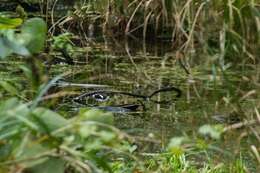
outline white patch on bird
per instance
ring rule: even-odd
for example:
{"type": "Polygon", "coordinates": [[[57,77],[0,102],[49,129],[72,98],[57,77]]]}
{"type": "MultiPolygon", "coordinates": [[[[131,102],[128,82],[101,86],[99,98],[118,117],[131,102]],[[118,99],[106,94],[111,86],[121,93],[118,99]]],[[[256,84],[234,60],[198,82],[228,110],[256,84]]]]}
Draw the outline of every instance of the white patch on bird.
{"type": "Polygon", "coordinates": [[[94,95],[93,93],[92,98],[96,100],[96,101],[103,102],[107,101],[109,98],[109,96],[108,95],[104,95],[99,93],[95,94],[94,95]]]}

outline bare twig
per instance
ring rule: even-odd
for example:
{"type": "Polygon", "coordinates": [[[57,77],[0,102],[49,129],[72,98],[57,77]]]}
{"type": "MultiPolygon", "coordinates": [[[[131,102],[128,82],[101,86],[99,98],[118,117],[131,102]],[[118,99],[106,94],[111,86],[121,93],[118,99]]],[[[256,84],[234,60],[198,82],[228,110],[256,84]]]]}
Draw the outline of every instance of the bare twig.
{"type": "Polygon", "coordinates": [[[29,162],[37,160],[48,157],[59,157],[59,154],[57,154],[57,150],[56,149],[52,149],[52,150],[45,152],[35,156],[25,158],[13,160],[3,161],[5,162],[0,163],[0,165],[11,165],[25,162],[29,162]]]}
{"type": "Polygon", "coordinates": [[[241,122],[233,124],[224,128],[223,132],[224,130],[224,132],[229,131],[231,130],[240,128],[244,126],[248,126],[258,123],[260,123],[259,121],[255,120],[246,120],[243,122],[241,122]]]}
{"type": "Polygon", "coordinates": [[[257,149],[254,145],[251,145],[251,149],[257,160],[260,165],[260,155],[257,149]]]}
{"type": "Polygon", "coordinates": [[[125,33],[126,34],[130,33],[129,32],[131,23],[137,11],[140,7],[142,4],[144,0],[141,0],[139,4],[138,4],[136,8],[132,14],[126,26],[125,33]]]}

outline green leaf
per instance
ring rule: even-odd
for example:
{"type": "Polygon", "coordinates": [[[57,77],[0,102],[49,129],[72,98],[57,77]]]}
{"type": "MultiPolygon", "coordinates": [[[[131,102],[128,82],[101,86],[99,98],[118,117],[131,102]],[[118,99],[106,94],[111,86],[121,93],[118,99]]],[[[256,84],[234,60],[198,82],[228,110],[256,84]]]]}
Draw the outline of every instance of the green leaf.
{"type": "Polygon", "coordinates": [[[209,143],[206,143],[208,142],[202,139],[197,139],[196,143],[196,147],[201,150],[205,150],[209,147],[209,143]]]}
{"type": "Polygon", "coordinates": [[[105,113],[99,110],[93,109],[91,110],[81,109],[80,113],[79,113],[83,120],[92,121],[100,122],[101,123],[108,124],[112,125],[114,121],[114,118],[112,113],[107,112],[105,113]]]}
{"type": "Polygon", "coordinates": [[[13,95],[18,95],[18,92],[16,88],[8,82],[4,81],[0,81],[0,86],[1,86],[8,92],[13,95]]]}
{"type": "Polygon", "coordinates": [[[103,145],[102,141],[98,138],[97,139],[89,141],[87,141],[84,147],[86,151],[101,150],[101,149],[103,145]]]}
{"type": "Polygon", "coordinates": [[[30,129],[38,130],[38,128],[37,124],[36,124],[31,120],[30,116],[29,116],[31,112],[30,111],[27,105],[25,104],[21,104],[21,103],[17,105],[16,105],[12,108],[6,112],[7,117],[8,116],[13,117],[18,120],[22,123],[28,127],[32,128],[30,129]]]}
{"type": "Polygon", "coordinates": [[[0,143],[0,161],[2,161],[8,158],[8,157],[11,153],[12,149],[11,145],[7,143],[3,144],[0,143]]]}
{"type": "Polygon", "coordinates": [[[44,20],[40,18],[31,18],[24,23],[21,28],[21,33],[16,35],[15,30],[12,29],[0,30],[0,57],[3,58],[11,54],[12,53],[14,53],[25,56],[29,56],[31,54],[37,53],[43,50],[45,42],[47,30],[47,28],[46,24],[44,20]]]}
{"type": "Polygon", "coordinates": [[[0,56],[2,58],[4,58],[12,53],[15,53],[21,55],[26,56],[30,55],[30,53],[25,46],[26,42],[28,42],[25,38],[21,37],[17,34],[16,35],[15,30],[12,30],[11,29],[7,30],[1,31],[2,36],[0,38],[0,51],[1,49],[0,56]]]}
{"type": "Polygon", "coordinates": [[[50,151],[51,150],[47,147],[39,143],[36,143],[32,141],[28,142],[23,150],[24,151],[15,158],[18,159],[26,159],[31,160],[27,162],[22,163],[25,168],[30,167],[32,167],[36,165],[40,164],[44,162],[49,158],[45,157],[40,157],[37,159],[29,159],[32,158],[36,158],[46,152],[50,151]]]}
{"type": "Polygon", "coordinates": [[[88,126],[81,126],[79,129],[79,135],[80,133],[81,137],[86,138],[88,137],[97,131],[97,127],[94,125],[90,126],[92,125],[88,126]]]}
{"type": "Polygon", "coordinates": [[[8,29],[15,28],[21,25],[23,21],[21,18],[14,18],[12,19],[5,17],[0,16],[0,29],[8,29]]]}
{"type": "Polygon", "coordinates": [[[65,161],[60,159],[61,158],[50,158],[44,162],[40,164],[36,165],[33,167],[27,170],[30,172],[33,173],[64,173],[65,171],[65,161]]]}
{"type": "Polygon", "coordinates": [[[104,131],[100,131],[99,134],[103,142],[110,142],[114,140],[115,140],[116,136],[116,134],[112,132],[106,131],[102,130],[104,131]]]}
{"type": "Polygon", "coordinates": [[[17,98],[11,98],[5,101],[0,104],[0,111],[1,109],[0,113],[0,117],[1,116],[5,115],[6,117],[6,112],[11,109],[12,109],[18,105],[20,104],[17,98]]]}
{"type": "Polygon", "coordinates": [[[42,132],[49,133],[60,128],[65,126],[68,124],[68,120],[67,120],[58,114],[50,110],[43,108],[37,108],[33,111],[34,119],[36,122],[40,127],[40,131],[42,132]]]}
{"type": "Polygon", "coordinates": [[[0,116],[1,118],[5,118],[17,120],[22,124],[33,129],[37,130],[38,128],[38,126],[32,121],[31,120],[29,116],[30,115],[30,111],[27,105],[25,104],[20,103],[15,97],[4,102],[0,105],[0,116]]]}
{"type": "Polygon", "coordinates": [[[176,155],[180,155],[183,154],[184,150],[182,146],[182,145],[186,140],[187,142],[187,138],[185,137],[174,137],[173,139],[172,137],[167,147],[169,151],[170,151],[174,154],[176,155]]]}
{"type": "Polygon", "coordinates": [[[94,151],[88,153],[88,157],[92,158],[90,159],[94,161],[95,161],[95,162],[98,166],[103,168],[105,171],[106,172],[113,173],[113,172],[109,164],[108,163],[108,157],[107,159],[104,155],[98,156],[98,154],[94,151]]]}
{"type": "Polygon", "coordinates": [[[28,66],[24,65],[20,65],[18,68],[22,70],[24,75],[25,75],[28,80],[33,80],[33,75],[32,71],[28,66]]]}
{"type": "Polygon", "coordinates": [[[8,56],[12,53],[12,49],[5,45],[4,40],[3,42],[2,38],[0,38],[0,58],[4,58],[8,56]]]}
{"type": "Polygon", "coordinates": [[[45,42],[47,30],[47,26],[44,20],[40,18],[33,18],[28,20],[24,23],[24,24],[21,29],[21,33],[20,37],[24,38],[24,39],[26,38],[28,42],[26,45],[26,46],[30,52],[31,53],[37,53],[43,50],[45,42]]]}

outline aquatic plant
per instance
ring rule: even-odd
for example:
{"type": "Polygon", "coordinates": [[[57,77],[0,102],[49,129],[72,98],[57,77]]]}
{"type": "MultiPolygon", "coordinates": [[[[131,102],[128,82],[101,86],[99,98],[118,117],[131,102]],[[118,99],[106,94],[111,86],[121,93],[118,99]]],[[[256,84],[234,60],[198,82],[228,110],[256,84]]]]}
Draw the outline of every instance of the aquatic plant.
{"type": "MultiPolygon", "coordinates": [[[[46,23],[40,18],[27,19],[13,18],[4,16],[0,18],[0,53],[1,57],[0,90],[0,172],[143,172],[253,172],[258,170],[257,163],[260,163],[258,143],[259,99],[258,89],[259,83],[258,57],[259,31],[259,2],[242,0],[208,1],[189,0],[185,1],[157,0],[97,0],[95,1],[77,1],[74,7],[64,16],[59,16],[54,13],[58,1],[45,1],[40,5],[46,21],[49,25],[48,39],[46,44],[46,23]],[[143,120],[151,119],[155,128],[170,126],[176,126],[175,133],[163,131],[163,136],[159,137],[148,128],[149,133],[142,136],[137,129],[131,129],[130,125],[134,119],[143,129],[140,116],[133,116],[132,120],[125,115],[118,120],[128,126],[130,131],[137,130],[138,135],[131,135],[114,127],[116,115],[77,107],[78,112],[57,109],[62,106],[60,102],[70,100],[74,95],[86,91],[79,89],[56,88],[57,81],[64,77],[71,79],[86,81],[87,77],[99,82],[103,71],[108,77],[107,84],[121,85],[120,80],[129,87],[129,83],[134,82],[145,87],[144,91],[149,93],[151,85],[161,87],[174,81],[183,88],[184,98],[168,106],[162,106],[144,114],[143,120]],[[91,54],[93,63],[88,61],[83,66],[55,65],[49,69],[41,57],[55,57],[58,51],[65,50],[72,54],[76,52],[76,47],[92,43],[86,33],[90,25],[103,28],[103,33],[114,37],[114,30],[121,35],[134,35],[144,40],[157,37],[170,40],[174,48],[170,53],[154,57],[148,54],[140,55],[134,59],[128,50],[128,58],[117,59],[115,55],[106,54],[110,45],[92,47],[82,54],[91,54]],[[68,31],[75,34],[84,34],[79,44],[74,44],[68,31]],[[113,68],[112,72],[120,74],[120,78],[111,80],[108,68],[110,64],[113,68]],[[236,153],[227,144],[234,132],[236,140],[229,145],[236,145],[236,153]],[[184,121],[189,121],[192,128],[187,130],[182,126],[184,121]],[[184,60],[180,67],[176,65],[179,59],[184,60]],[[169,139],[160,139],[169,134],[169,139]],[[163,110],[169,111],[167,116],[163,110]],[[215,118],[219,124],[210,118],[215,118]],[[157,63],[153,64],[153,57],[157,63]],[[158,109],[163,111],[158,114],[158,109]],[[227,159],[223,160],[224,155],[227,159]]],[[[156,100],[161,98],[156,93],[156,100]]],[[[114,43],[110,49],[115,50],[114,43]]]]}

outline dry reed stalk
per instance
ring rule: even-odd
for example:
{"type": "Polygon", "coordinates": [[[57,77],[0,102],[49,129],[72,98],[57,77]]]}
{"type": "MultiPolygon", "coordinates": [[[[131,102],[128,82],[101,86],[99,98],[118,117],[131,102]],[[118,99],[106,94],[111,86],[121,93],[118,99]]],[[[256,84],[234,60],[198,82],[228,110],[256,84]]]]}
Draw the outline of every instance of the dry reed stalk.
{"type": "Polygon", "coordinates": [[[233,124],[228,126],[223,129],[223,132],[226,132],[232,130],[241,128],[241,127],[253,125],[258,123],[259,125],[260,123],[260,121],[256,120],[245,120],[245,121],[233,124]]]}
{"type": "Polygon", "coordinates": [[[186,52],[192,39],[192,37],[194,34],[195,27],[198,19],[199,17],[199,15],[203,8],[206,3],[205,2],[201,4],[200,5],[198,9],[194,18],[194,19],[189,35],[188,39],[183,46],[184,46],[184,52],[186,52]]]}
{"type": "Polygon", "coordinates": [[[130,28],[131,23],[137,11],[141,6],[143,4],[144,0],[141,0],[140,2],[135,9],[132,14],[126,26],[125,33],[127,36],[129,34],[130,28]]]}
{"type": "Polygon", "coordinates": [[[254,146],[256,145],[251,145],[251,149],[257,160],[260,165],[260,155],[256,147],[254,146]]]}

